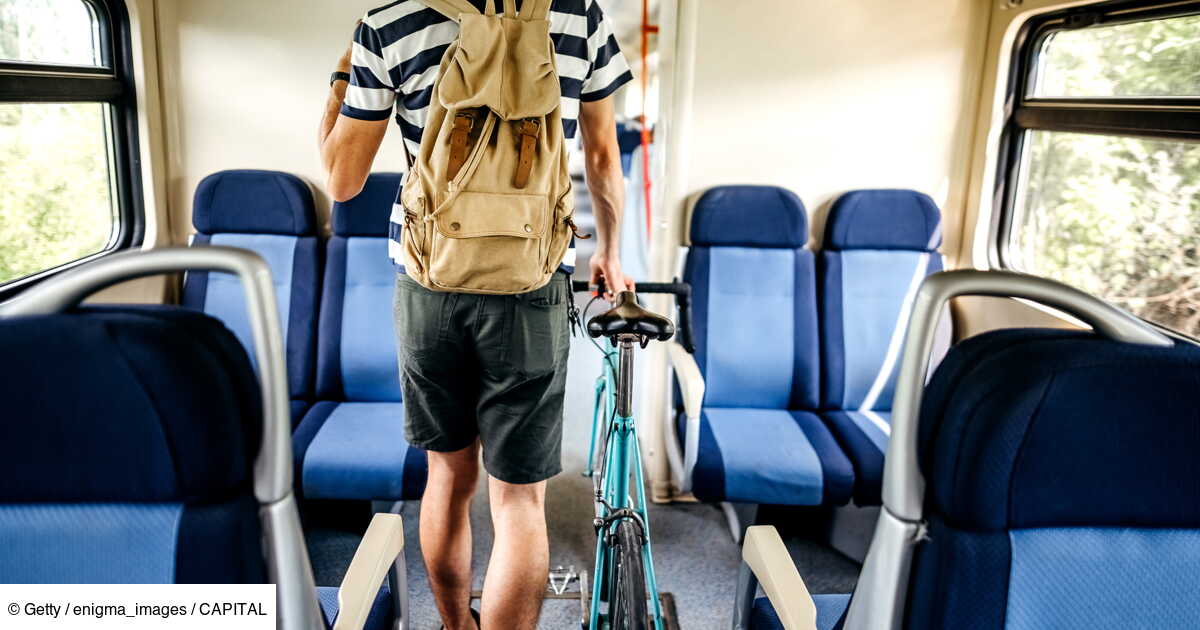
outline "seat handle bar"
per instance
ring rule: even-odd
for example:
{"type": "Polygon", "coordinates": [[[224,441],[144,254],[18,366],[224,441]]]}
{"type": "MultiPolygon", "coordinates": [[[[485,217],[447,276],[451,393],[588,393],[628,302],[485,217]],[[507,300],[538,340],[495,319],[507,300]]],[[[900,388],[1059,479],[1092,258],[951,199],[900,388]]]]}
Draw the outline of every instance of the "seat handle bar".
{"type": "Polygon", "coordinates": [[[884,502],[895,515],[903,520],[916,521],[920,519],[923,502],[923,483],[917,467],[917,422],[938,320],[952,298],[967,296],[1005,297],[1025,299],[1051,307],[1076,317],[1091,326],[1100,335],[1121,342],[1154,346],[1169,346],[1173,343],[1168,337],[1136,317],[1100,299],[1067,285],[1041,277],[1007,271],[957,270],[930,275],[922,284],[914,301],[898,375],[893,413],[892,434],[885,464],[884,502]]]}
{"type": "Polygon", "coordinates": [[[133,251],[117,253],[60,274],[41,283],[0,305],[0,318],[54,314],[72,309],[97,292],[125,281],[151,276],[184,271],[210,271],[234,274],[241,280],[252,331],[258,376],[263,399],[264,431],[261,449],[255,462],[255,495],[261,504],[273,504],[290,497],[293,478],[290,435],[291,425],[287,374],[284,362],[284,346],[278,306],[268,265],[260,256],[248,250],[215,245],[201,248],[170,247],[146,251],[133,251]]]}

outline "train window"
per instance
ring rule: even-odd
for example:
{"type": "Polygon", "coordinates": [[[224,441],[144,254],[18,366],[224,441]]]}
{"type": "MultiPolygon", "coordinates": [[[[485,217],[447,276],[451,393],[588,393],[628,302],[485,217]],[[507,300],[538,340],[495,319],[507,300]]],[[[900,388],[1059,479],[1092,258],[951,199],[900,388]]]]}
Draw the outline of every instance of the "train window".
{"type": "Polygon", "coordinates": [[[1112,302],[1145,319],[1192,337],[1200,337],[1200,131],[1196,122],[1200,92],[1200,17],[1151,14],[1141,18],[1127,10],[1111,15],[1073,12],[1049,17],[1026,32],[1028,44],[1019,54],[1012,83],[1016,105],[1004,138],[1009,158],[1003,166],[1004,204],[995,252],[999,265],[1060,280],[1112,302]]]}
{"type": "Polygon", "coordinates": [[[0,0],[0,299],[25,284],[61,267],[139,243],[142,229],[137,163],[135,99],[131,79],[127,13],[119,0],[0,0]]]}
{"type": "Polygon", "coordinates": [[[1151,97],[1200,96],[1200,75],[1187,69],[1200,66],[1200,16],[1192,15],[1054,32],[1044,40],[1034,78],[1033,95],[1037,97],[1151,97]]]}
{"type": "Polygon", "coordinates": [[[0,0],[0,59],[9,61],[78,66],[101,66],[104,60],[101,51],[100,23],[91,5],[79,0],[0,0]]]}

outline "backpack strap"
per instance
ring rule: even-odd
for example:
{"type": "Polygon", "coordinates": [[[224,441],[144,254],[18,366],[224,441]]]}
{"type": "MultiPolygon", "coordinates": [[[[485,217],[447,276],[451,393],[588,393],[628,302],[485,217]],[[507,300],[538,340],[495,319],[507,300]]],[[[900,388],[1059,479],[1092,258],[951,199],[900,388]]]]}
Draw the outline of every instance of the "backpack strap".
{"type": "MultiPolygon", "coordinates": [[[[461,14],[480,14],[479,10],[466,0],[416,0],[419,2],[456,22],[460,21],[461,14]]],[[[489,15],[494,14],[494,9],[490,0],[486,4],[489,15]]]]}
{"type": "Polygon", "coordinates": [[[553,0],[523,0],[523,9],[520,15],[520,18],[527,21],[533,21],[544,20],[548,18],[553,0]]]}

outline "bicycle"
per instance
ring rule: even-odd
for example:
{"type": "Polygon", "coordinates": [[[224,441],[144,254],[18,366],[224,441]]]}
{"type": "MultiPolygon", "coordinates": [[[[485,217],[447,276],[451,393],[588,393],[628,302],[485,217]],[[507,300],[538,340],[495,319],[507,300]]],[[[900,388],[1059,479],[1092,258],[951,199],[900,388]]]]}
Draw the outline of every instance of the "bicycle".
{"type": "MultiPolygon", "coordinates": [[[[608,349],[593,341],[603,355],[601,376],[597,380],[588,465],[584,475],[592,478],[595,504],[596,556],[589,601],[585,603],[584,630],[646,630],[652,623],[654,630],[665,630],[665,621],[654,569],[641,455],[633,409],[633,363],[636,344],[644,348],[652,341],[667,341],[676,334],[672,321],[641,308],[633,291],[617,294],[613,308],[587,321],[587,333],[594,340],[604,337],[610,341],[608,349]],[[647,600],[652,601],[653,615],[648,614],[647,600]]],[[[640,293],[672,294],[677,298],[684,346],[691,347],[690,318],[690,285],[679,283],[651,283],[638,286],[640,293]]],[[[574,282],[573,289],[578,292],[591,291],[586,282],[574,282]]],[[[583,317],[604,291],[603,286],[583,310],[583,317]]],[[[572,318],[577,324],[581,316],[572,309],[572,318]]],[[[581,584],[584,598],[588,596],[588,585],[581,584]]]]}

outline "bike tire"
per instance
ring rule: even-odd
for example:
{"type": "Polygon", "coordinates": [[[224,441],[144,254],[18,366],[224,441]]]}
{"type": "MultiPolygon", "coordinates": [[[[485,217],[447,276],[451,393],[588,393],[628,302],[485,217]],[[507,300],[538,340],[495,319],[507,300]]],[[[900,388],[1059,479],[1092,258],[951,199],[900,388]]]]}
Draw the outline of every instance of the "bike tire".
{"type": "Polygon", "coordinates": [[[617,524],[613,556],[614,560],[613,573],[613,598],[609,621],[611,630],[646,630],[649,626],[647,610],[647,592],[642,552],[642,542],[638,527],[632,520],[624,519],[617,524]]]}

